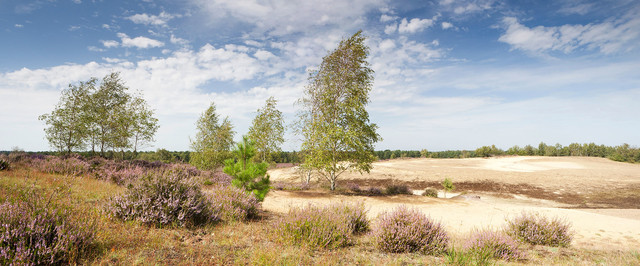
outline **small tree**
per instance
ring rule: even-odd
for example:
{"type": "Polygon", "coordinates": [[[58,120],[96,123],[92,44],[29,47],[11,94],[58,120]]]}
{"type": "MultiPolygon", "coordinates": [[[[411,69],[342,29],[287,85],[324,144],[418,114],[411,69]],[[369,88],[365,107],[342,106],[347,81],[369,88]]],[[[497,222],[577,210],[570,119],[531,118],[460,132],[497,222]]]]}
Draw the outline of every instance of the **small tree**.
{"type": "Polygon", "coordinates": [[[298,130],[303,134],[302,150],[306,152],[307,156],[304,163],[306,167],[315,169],[318,174],[329,181],[331,190],[335,190],[338,177],[347,170],[356,170],[360,172],[369,172],[375,159],[374,150],[374,143],[382,138],[376,133],[377,125],[369,122],[369,115],[365,108],[369,101],[369,93],[372,88],[373,80],[373,71],[366,60],[369,50],[364,43],[365,37],[360,30],[348,39],[341,41],[339,47],[323,58],[318,70],[310,73],[309,84],[306,88],[304,95],[299,101],[303,106],[304,110],[300,113],[298,130]]]}
{"type": "Polygon", "coordinates": [[[266,175],[268,163],[264,162],[254,164],[253,159],[255,155],[255,151],[254,142],[244,135],[241,142],[237,144],[236,149],[233,151],[234,159],[227,159],[225,162],[224,172],[232,176],[232,184],[238,188],[242,188],[253,193],[259,201],[263,201],[270,188],[270,183],[269,176],[266,175]]]}
{"type": "Polygon", "coordinates": [[[270,157],[271,153],[280,151],[280,146],[284,141],[284,119],[281,111],[277,110],[276,107],[277,102],[274,97],[270,97],[266,102],[265,106],[257,111],[257,114],[253,121],[248,134],[249,138],[254,141],[257,152],[257,157],[262,163],[272,159],[270,157]]]}
{"type": "Polygon", "coordinates": [[[442,185],[444,189],[444,196],[446,199],[446,192],[449,191],[449,192],[455,189],[455,187],[453,183],[449,178],[445,178],[445,179],[442,183],[442,185]]]}
{"type": "Polygon", "coordinates": [[[197,127],[198,131],[194,140],[191,141],[191,146],[194,151],[190,156],[190,163],[195,166],[202,169],[214,169],[223,165],[224,161],[230,157],[229,151],[233,144],[233,137],[234,133],[232,124],[227,117],[219,124],[219,116],[216,112],[215,104],[212,102],[210,106],[201,116],[197,122],[197,127]]]}

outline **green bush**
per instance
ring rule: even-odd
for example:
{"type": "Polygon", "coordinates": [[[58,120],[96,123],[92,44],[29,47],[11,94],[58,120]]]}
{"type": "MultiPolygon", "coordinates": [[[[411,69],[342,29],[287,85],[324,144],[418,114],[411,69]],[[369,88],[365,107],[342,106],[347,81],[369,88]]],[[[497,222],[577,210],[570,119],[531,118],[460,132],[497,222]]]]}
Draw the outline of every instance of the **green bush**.
{"type": "Polygon", "coordinates": [[[424,196],[437,198],[438,197],[438,193],[436,189],[431,188],[427,188],[422,194],[424,196]]]}

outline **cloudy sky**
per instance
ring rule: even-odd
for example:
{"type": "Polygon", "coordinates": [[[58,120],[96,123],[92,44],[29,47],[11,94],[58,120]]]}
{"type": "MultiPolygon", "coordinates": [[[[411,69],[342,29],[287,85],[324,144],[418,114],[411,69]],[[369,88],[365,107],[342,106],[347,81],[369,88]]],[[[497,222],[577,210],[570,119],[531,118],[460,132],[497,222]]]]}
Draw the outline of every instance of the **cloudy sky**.
{"type": "MultiPolygon", "coordinates": [[[[160,122],[155,145],[146,149],[188,150],[198,116],[214,101],[222,116],[229,116],[238,132],[236,139],[246,132],[255,114],[269,96],[274,96],[289,123],[294,121],[297,107],[294,103],[302,94],[308,74],[339,41],[362,28],[370,48],[369,61],[376,74],[368,110],[384,140],[377,144],[377,149],[470,149],[493,144],[505,149],[514,145],[594,142],[607,145],[640,144],[640,2],[632,0],[589,1],[575,0],[539,1],[448,0],[434,1],[346,0],[307,1],[303,0],[155,0],[133,1],[79,0],[0,0],[0,150],[10,150],[14,147],[35,151],[51,149],[44,137],[44,125],[37,117],[52,110],[59,99],[60,91],[70,84],[119,71],[128,86],[143,93],[160,122]]],[[[298,137],[288,134],[284,150],[299,150],[298,137]]]]}

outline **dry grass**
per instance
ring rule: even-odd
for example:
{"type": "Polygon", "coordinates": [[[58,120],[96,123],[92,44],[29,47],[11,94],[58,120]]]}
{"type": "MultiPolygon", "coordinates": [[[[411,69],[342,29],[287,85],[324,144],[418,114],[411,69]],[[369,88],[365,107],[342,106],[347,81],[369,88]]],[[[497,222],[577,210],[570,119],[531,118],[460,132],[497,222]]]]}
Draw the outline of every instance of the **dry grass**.
{"type": "MultiPolygon", "coordinates": [[[[353,245],[347,247],[330,250],[314,250],[280,244],[275,239],[273,225],[279,214],[261,213],[259,218],[251,221],[212,225],[190,229],[178,228],[158,228],[146,226],[135,222],[124,222],[112,219],[103,211],[104,205],[108,198],[122,192],[125,189],[111,183],[90,178],[43,174],[29,169],[17,168],[12,170],[0,172],[0,202],[15,192],[17,187],[35,186],[44,189],[48,193],[60,193],[58,200],[69,205],[78,212],[94,216],[97,221],[97,243],[91,250],[90,254],[82,260],[82,264],[103,265],[137,265],[141,264],[200,265],[240,264],[245,265],[291,265],[382,264],[387,265],[428,264],[445,265],[447,260],[445,255],[437,257],[415,254],[388,254],[376,250],[371,235],[355,236],[353,245]]],[[[570,265],[581,264],[640,265],[640,251],[630,252],[587,250],[572,248],[555,248],[535,246],[528,246],[529,254],[526,260],[517,262],[539,265],[560,264],[570,265]]],[[[454,239],[454,243],[462,243],[462,239],[454,239]]],[[[500,260],[499,264],[512,264],[500,260]]]]}

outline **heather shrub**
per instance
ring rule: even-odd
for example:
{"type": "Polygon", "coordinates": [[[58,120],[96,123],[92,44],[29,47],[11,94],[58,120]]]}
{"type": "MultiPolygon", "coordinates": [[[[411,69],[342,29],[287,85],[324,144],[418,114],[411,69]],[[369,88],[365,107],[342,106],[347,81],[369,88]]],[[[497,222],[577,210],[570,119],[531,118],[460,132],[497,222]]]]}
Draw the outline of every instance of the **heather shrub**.
{"type": "Polygon", "coordinates": [[[568,246],[572,240],[573,236],[573,233],[570,229],[570,223],[557,217],[552,218],[548,218],[538,213],[528,213],[524,212],[513,219],[507,221],[506,230],[507,233],[520,241],[536,245],[561,246],[568,246]]]}
{"type": "Polygon", "coordinates": [[[367,231],[369,226],[363,203],[359,205],[336,205],[325,207],[319,207],[311,205],[301,208],[292,208],[287,215],[278,220],[275,226],[277,235],[285,242],[294,245],[303,245],[313,248],[335,248],[347,246],[351,243],[351,238],[353,233],[362,232],[367,231]]]}
{"type": "Polygon", "coordinates": [[[525,257],[525,253],[519,247],[518,243],[510,236],[502,232],[490,230],[482,230],[474,232],[464,245],[467,250],[478,258],[489,258],[507,260],[517,260],[525,257]]]}
{"type": "Polygon", "coordinates": [[[432,197],[437,198],[438,196],[438,191],[432,188],[427,188],[422,194],[422,196],[432,197]]]}
{"type": "Polygon", "coordinates": [[[374,238],[378,248],[383,251],[396,253],[409,252],[418,252],[426,254],[438,254],[445,251],[449,242],[449,238],[440,223],[434,221],[426,216],[418,210],[414,209],[408,209],[406,206],[402,205],[391,212],[386,212],[381,215],[379,223],[374,233],[374,238]]]}
{"type": "Polygon", "coordinates": [[[242,189],[227,185],[217,185],[207,192],[207,197],[212,213],[216,216],[226,221],[240,221],[253,218],[257,216],[260,204],[253,194],[247,193],[242,189]]]}
{"type": "Polygon", "coordinates": [[[51,156],[47,156],[43,159],[35,159],[31,160],[31,164],[32,168],[45,173],[66,175],[77,176],[83,175],[89,172],[90,164],[84,161],[78,156],[67,156],[63,157],[51,156]]]}
{"type": "Polygon", "coordinates": [[[359,185],[354,183],[348,183],[347,185],[347,189],[355,193],[360,193],[362,191],[359,185]]]}
{"type": "Polygon", "coordinates": [[[385,193],[388,195],[397,195],[401,194],[412,195],[412,193],[408,186],[404,185],[388,185],[385,190],[385,193]]]}
{"type": "Polygon", "coordinates": [[[8,170],[10,169],[10,165],[9,162],[2,159],[0,159],[0,171],[4,170],[8,170]]]}
{"type": "Polygon", "coordinates": [[[50,201],[51,197],[45,201],[43,193],[37,193],[32,189],[22,195],[20,199],[5,202],[0,205],[0,241],[0,265],[28,265],[75,264],[93,241],[95,232],[94,223],[84,215],[78,215],[63,207],[50,201]]]}
{"type": "Polygon", "coordinates": [[[382,190],[380,188],[374,187],[370,187],[366,190],[366,194],[372,196],[378,196],[383,194],[382,190]]]}
{"type": "Polygon", "coordinates": [[[109,210],[114,216],[123,220],[136,220],[144,223],[158,226],[167,225],[174,225],[185,226],[196,225],[208,222],[218,221],[219,217],[208,208],[206,198],[202,193],[197,183],[191,179],[186,179],[178,172],[166,171],[164,172],[151,172],[146,174],[138,181],[128,188],[124,195],[119,196],[112,198],[108,206],[109,210]]]}

